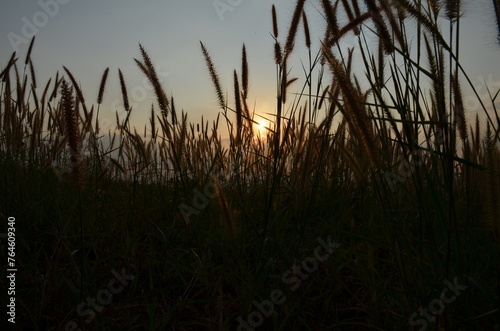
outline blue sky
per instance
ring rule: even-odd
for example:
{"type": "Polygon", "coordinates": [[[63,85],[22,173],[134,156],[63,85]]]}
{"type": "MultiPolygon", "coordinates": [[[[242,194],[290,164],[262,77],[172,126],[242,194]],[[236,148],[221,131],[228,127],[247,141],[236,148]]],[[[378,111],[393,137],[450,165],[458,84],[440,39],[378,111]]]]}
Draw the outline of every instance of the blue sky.
{"type": "MultiPolygon", "coordinates": [[[[64,65],[70,69],[81,84],[88,104],[95,103],[101,76],[106,66],[111,68],[101,116],[114,119],[114,110],[120,110],[121,98],[119,93],[118,68],[123,71],[132,104],[136,104],[132,118],[139,128],[148,122],[150,105],[154,98],[146,81],[132,59],[140,57],[138,43],[144,45],[156,66],[168,95],[174,95],[177,109],[187,110],[190,121],[198,122],[202,114],[209,119],[214,119],[219,111],[217,99],[200,50],[199,40],[203,42],[211,54],[219,73],[224,90],[228,92],[229,100],[233,100],[232,75],[235,68],[240,72],[241,45],[246,43],[250,70],[250,105],[256,104],[257,112],[273,112],[276,92],[271,17],[271,4],[276,4],[280,29],[280,39],[284,40],[296,1],[286,0],[190,0],[178,1],[89,0],[85,1],[67,0],[43,0],[39,1],[4,1],[0,17],[0,66],[6,64],[14,48],[11,42],[13,34],[22,37],[28,21],[39,25],[36,42],[32,55],[39,84],[42,85],[64,65]],[[215,3],[224,3],[229,10],[217,13],[215,3]]],[[[467,5],[461,28],[463,37],[461,59],[475,85],[485,94],[481,81],[485,80],[496,89],[500,88],[500,47],[496,43],[496,31],[491,0],[475,0],[467,5]]],[[[318,50],[319,40],[323,37],[324,21],[315,8],[321,8],[319,0],[307,1],[306,9],[314,42],[313,49],[318,50]]],[[[305,53],[299,51],[293,54],[292,75],[303,79],[300,60],[307,61],[305,53]]],[[[22,60],[28,45],[20,42],[18,49],[22,60]]],[[[296,45],[303,50],[303,33],[300,29],[296,45]]],[[[299,89],[301,84],[294,86],[299,89]]]]}

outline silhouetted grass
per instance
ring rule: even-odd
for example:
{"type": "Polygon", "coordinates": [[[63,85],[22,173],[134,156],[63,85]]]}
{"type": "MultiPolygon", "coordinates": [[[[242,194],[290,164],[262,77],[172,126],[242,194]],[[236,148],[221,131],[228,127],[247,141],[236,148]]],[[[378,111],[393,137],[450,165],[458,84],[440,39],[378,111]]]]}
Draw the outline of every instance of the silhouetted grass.
{"type": "MultiPolygon", "coordinates": [[[[176,113],[173,96],[169,100],[144,47],[140,45],[141,60],[134,60],[154,88],[156,103],[151,106],[150,127],[141,129],[131,126],[126,84],[121,69],[119,75],[126,114],[111,127],[103,127],[99,114],[109,69],[105,70],[99,87],[97,113],[86,105],[83,92],[68,68],[46,83],[41,96],[37,94],[31,44],[21,72],[15,53],[0,74],[0,160],[1,182],[0,217],[16,216],[18,279],[17,327],[24,329],[63,329],[71,319],[90,329],[233,330],[257,308],[254,303],[269,299],[272,291],[279,288],[287,299],[262,323],[261,330],[318,330],[411,329],[410,316],[440,297],[446,279],[468,286],[428,326],[432,329],[498,329],[500,210],[500,168],[498,91],[492,91],[490,100],[480,100],[484,113],[471,124],[470,110],[465,107],[462,85],[471,81],[460,65],[458,43],[460,3],[446,2],[442,8],[427,2],[372,0],[363,3],[322,1],[326,35],[316,58],[311,57],[311,38],[302,2],[298,0],[284,45],[278,39],[277,17],[274,5],[271,12],[276,66],[277,96],[276,113],[268,115],[271,123],[263,137],[258,137],[253,114],[247,104],[251,63],[243,45],[241,72],[234,71],[234,104],[224,96],[212,56],[202,42],[201,47],[222,113],[212,122],[189,123],[186,111],[176,113]],[[95,296],[123,266],[135,278],[87,323],[75,310],[83,299],[95,296]],[[318,239],[329,237],[341,245],[294,289],[281,279],[289,270],[312,255],[318,239]],[[305,46],[310,52],[304,80],[296,95],[290,89],[302,81],[290,76],[287,63],[297,48],[296,34],[301,25],[305,30],[305,46]],[[342,38],[356,38],[357,50],[341,48],[342,38]],[[440,22],[450,23],[452,34],[446,38],[438,28],[440,22]],[[341,27],[338,18],[340,11],[345,11],[349,21],[341,27]],[[356,77],[352,66],[362,66],[366,75],[356,77]],[[378,49],[369,48],[368,38],[378,38],[378,49]],[[228,131],[229,143],[222,143],[222,133],[228,131]],[[406,29],[416,25],[418,37],[406,29]]],[[[8,288],[5,274],[0,283],[8,288]]]]}

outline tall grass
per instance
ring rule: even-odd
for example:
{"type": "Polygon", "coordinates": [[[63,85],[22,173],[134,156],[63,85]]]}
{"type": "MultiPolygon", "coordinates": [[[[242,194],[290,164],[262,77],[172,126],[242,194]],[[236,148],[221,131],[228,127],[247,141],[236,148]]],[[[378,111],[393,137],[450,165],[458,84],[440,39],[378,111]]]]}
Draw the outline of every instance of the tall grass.
{"type": "Polygon", "coordinates": [[[279,39],[278,18],[274,5],[271,10],[278,101],[264,136],[257,137],[255,114],[248,104],[251,61],[243,44],[241,71],[233,70],[233,100],[225,96],[208,43],[200,45],[221,111],[214,121],[189,122],[187,112],[177,113],[173,97],[169,97],[157,76],[149,54],[141,44],[135,62],[152,86],[157,100],[151,106],[150,127],[136,128],[129,121],[132,111],[122,70],[118,71],[125,113],[116,110],[116,123],[104,125],[99,113],[109,72],[106,68],[100,81],[96,107],[91,105],[68,67],[47,82],[40,96],[31,52],[34,38],[22,65],[15,52],[0,73],[0,170],[4,174],[1,183],[0,215],[16,215],[20,270],[18,304],[19,326],[38,329],[62,328],[71,318],[85,324],[74,311],[82,298],[95,295],[108,279],[110,270],[127,266],[136,277],[130,288],[114,296],[113,303],[97,313],[90,326],[102,329],[130,328],[165,329],[236,329],[238,316],[244,319],[274,288],[282,289],[287,298],[263,324],[262,329],[324,330],[411,329],[408,317],[440,296],[444,281],[456,279],[468,287],[428,325],[438,329],[498,329],[500,210],[500,168],[498,91],[491,91],[489,100],[479,100],[483,114],[474,116],[464,105],[463,87],[468,85],[479,98],[460,62],[460,2],[367,0],[359,2],[321,0],[326,31],[316,57],[312,56],[310,32],[303,0],[297,2],[284,43],[279,39]],[[281,276],[315,247],[315,237],[329,235],[342,245],[295,292],[282,282],[281,276]],[[308,58],[303,85],[294,92],[301,80],[291,76],[289,64],[298,46],[297,33],[303,27],[308,58]],[[342,49],[344,38],[354,38],[356,48],[342,49]],[[446,37],[438,26],[447,22],[450,34],[446,37]],[[364,75],[355,74],[354,66],[363,67],[364,75]],[[223,143],[222,132],[228,131],[229,143],[223,143]]]}

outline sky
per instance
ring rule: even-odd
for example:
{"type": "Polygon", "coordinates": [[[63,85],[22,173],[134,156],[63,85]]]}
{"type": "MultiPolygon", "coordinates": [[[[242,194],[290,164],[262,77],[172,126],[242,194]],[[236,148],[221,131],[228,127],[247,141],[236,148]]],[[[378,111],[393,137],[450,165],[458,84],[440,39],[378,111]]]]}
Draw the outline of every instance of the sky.
{"type": "MultiPolygon", "coordinates": [[[[69,0],[9,1],[3,2],[0,14],[0,69],[6,65],[13,51],[17,50],[22,65],[32,34],[36,34],[36,41],[32,53],[39,89],[65,65],[81,85],[88,106],[95,104],[102,74],[106,68],[111,67],[100,117],[114,120],[116,110],[123,112],[118,76],[118,68],[123,71],[133,109],[132,121],[139,129],[147,123],[154,95],[148,83],[133,59],[140,59],[139,43],[143,45],[151,57],[167,94],[174,97],[177,110],[185,109],[190,122],[198,122],[203,114],[205,119],[215,119],[220,110],[214,89],[200,49],[200,40],[206,46],[217,68],[223,89],[233,101],[233,69],[241,72],[241,46],[246,45],[250,76],[249,105],[259,113],[273,112],[275,108],[276,84],[271,17],[271,5],[276,4],[280,33],[279,40],[284,41],[295,5],[293,0],[176,0],[162,1],[154,0],[89,0],[83,1],[69,0]]],[[[461,27],[462,39],[461,61],[481,96],[486,97],[485,81],[495,90],[500,88],[500,46],[496,43],[497,34],[491,0],[473,0],[466,5],[461,27]]],[[[308,0],[306,6],[313,42],[313,50],[317,51],[323,35],[325,22],[318,10],[321,6],[319,0],[308,0]]],[[[296,51],[292,57],[292,75],[305,81],[300,61],[307,62],[303,33],[301,28],[297,34],[296,51]]],[[[466,97],[466,105],[477,107],[472,98],[466,97]]],[[[352,39],[344,42],[350,47],[356,42],[352,39]]],[[[302,85],[297,83],[294,88],[298,90],[302,85]]]]}

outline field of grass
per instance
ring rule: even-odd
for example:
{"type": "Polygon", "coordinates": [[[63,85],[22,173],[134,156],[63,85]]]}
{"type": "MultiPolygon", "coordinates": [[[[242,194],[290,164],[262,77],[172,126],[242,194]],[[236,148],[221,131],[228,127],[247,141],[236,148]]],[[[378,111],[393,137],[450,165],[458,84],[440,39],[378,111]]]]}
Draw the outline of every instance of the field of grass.
{"type": "MultiPolygon", "coordinates": [[[[277,14],[272,6],[277,93],[275,113],[267,115],[271,125],[258,136],[253,109],[247,104],[249,68],[245,45],[242,49],[242,66],[235,71],[231,97],[224,95],[208,43],[199,44],[220,105],[218,120],[190,123],[161,85],[146,49],[140,45],[141,58],[134,60],[153,87],[157,101],[151,106],[150,125],[141,129],[131,125],[126,83],[119,71],[124,110],[117,110],[116,123],[102,123],[99,114],[110,70],[105,69],[96,102],[86,100],[73,74],[66,68],[43,85],[38,81],[31,54],[34,38],[26,55],[15,54],[3,61],[0,76],[0,216],[3,224],[15,217],[16,309],[15,330],[369,330],[499,330],[500,302],[500,118],[497,111],[499,91],[490,90],[489,99],[481,100],[459,62],[460,2],[406,0],[320,1],[327,26],[320,51],[312,50],[303,0],[298,0],[288,31],[278,31],[277,14]],[[303,78],[290,77],[287,65],[298,47],[308,49],[303,78]],[[461,84],[475,92],[483,111],[473,115],[465,106],[461,84]],[[354,52],[358,57],[366,75],[353,74],[354,52]],[[340,47],[342,38],[353,38],[358,46],[346,50],[340,47]],[[300,45],[298,33],[304,33],[305,45],[300,45]],[[223,132],[229,132],[229,143],[223,142],[223,132]]],[[[1,237],[1,264],[8,259],[8,240],[1,237]]],[[[1,291],[10,287],[5,266],[0,271],[1,291]]]]}

